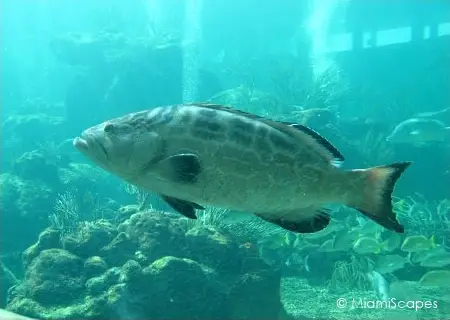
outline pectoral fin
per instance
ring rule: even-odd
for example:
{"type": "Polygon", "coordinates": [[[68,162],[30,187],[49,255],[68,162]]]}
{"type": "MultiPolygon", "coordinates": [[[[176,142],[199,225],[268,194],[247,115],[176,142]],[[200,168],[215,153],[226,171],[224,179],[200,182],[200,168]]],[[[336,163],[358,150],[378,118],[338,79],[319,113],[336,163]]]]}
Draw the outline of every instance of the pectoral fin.
{"type": "Polygon", "coordinates": [[[261,218],[266,221],[277,225],[284,229],[292,232],[301,233],[314,233],[324,229],[330,222],[331,218],[326,209],[321,208],[314,211],[314,213],[301,211],[285,215],[275,214],[271,215],[263,214],[256,214],[261,218]],[[296,216],[299,219],[295,219],[296,216]],[[307,217],[305,220],[305,215],[307,217]]]}
{"type": "Polygon", "coordinates": [[[168,157],[162,160],[155,165],[155,170],[159,173],[161,177],[168,180],[179,183],[194,184],[197,180],[199,174],[201,173],[202,169],[201,163],[197,155],[193,154],[185,153],[187,154],[179,154],[168,157]]]}
{"type": "Polygon", "coordinates": [[[161,196],[169,206],[181,214],[188,218],[193,219],[197,219],[197,216],[195,214],[195,209],[202,210],[205,208],[195,203],[171,197],[165,196],[161,196]]]}

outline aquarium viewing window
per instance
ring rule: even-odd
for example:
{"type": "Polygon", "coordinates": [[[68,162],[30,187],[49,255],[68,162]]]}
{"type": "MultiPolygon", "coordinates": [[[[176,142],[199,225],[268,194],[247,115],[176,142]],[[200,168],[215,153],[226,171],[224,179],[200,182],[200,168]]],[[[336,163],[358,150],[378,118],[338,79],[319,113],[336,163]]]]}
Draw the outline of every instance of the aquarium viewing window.
{"type": "MultiPolygon", "coordinates": [[[[362,36],[363,38],[363,48],[375,47],[412,42],[412,27],[401,27],[403,28],[398,28],[386,30],[381,30],[374,32],[364,32],[362,36]]],[[[330,36],[330,39],[327,52],[334,52],[349,51],[353,49],[352,33],[342,33],[330,36]]],[[[446,23],[442,23],[437,26],[437,37],[450,35],[450,22],[446,23]]],[[[431,38],[431,26],[425,26],[423,30],[423,35],[422,39],[426,40],[431,38]]]]}

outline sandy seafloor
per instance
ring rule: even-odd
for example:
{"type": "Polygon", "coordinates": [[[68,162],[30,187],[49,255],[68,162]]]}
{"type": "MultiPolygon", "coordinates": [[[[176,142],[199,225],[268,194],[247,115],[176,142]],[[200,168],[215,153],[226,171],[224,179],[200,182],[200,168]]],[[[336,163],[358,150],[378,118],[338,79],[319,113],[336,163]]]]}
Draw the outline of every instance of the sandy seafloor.
{"type": "Polygon", "coordinates": [[[327,319],[351,320],[355,319],[406,320],[435,319],[446,320],[450,320],[450,287],[438,288],[420,288],[417,284],[413,283],[408,284],[417,292],[416,297],[412,298],[404,297],[408,306],[420,305],[420,302],[430,301],[428,309],[422,309],[416,312],[414,309],[402,308],[399,307],[402,298],[396,299],[390,305],[390,307],[386,307],[386,303],[382,306],[380,300],[378,307],[373,307],[377,300],[374,291],[348,291],[341,293],[331,293],[326,286],[310,286],[305,279],[293,277],[283,278],[281,286],[281,298],[284,306],[288,314],[298,319],[327,319]],[[434,300],[437,304],[437,308],[431,307],[434,300]],[[340,308],[336,305],[341,304],[340,308]]]}

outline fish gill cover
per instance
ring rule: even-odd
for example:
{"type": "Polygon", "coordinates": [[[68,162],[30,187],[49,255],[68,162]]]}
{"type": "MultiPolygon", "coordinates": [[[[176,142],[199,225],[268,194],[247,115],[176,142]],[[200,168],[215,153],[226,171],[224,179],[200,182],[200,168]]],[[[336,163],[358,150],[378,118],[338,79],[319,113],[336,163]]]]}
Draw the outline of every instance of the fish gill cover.
{"type": "Polygon", "coordinates": [[[1,12],[1,91],[0,262],[1,269],[0,318],[73,319],[244,319],[450,319],[450,153],[449,36],[448,3],[435,1],[259,1],[153,0],[93,2],[4,0],[1,12]]]}

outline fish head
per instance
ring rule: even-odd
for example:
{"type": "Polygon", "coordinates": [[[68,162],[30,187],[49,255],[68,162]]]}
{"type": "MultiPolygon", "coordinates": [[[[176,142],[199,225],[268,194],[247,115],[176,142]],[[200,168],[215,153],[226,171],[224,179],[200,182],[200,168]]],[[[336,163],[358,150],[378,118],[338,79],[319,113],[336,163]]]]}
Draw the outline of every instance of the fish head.
{"type": "Polygon", "coordinates": [[[108,172],[115,174],[127,180],[132,180],[144,171],[148,166],[157,161],[162,149],[162,140],[159,134],[150,128],[134,123],[123,118],[119,118],[105,122],[87,129],[83,131],[80,137],[76,137],[73,141],[74,147],[85,156],[108,172]]]}

